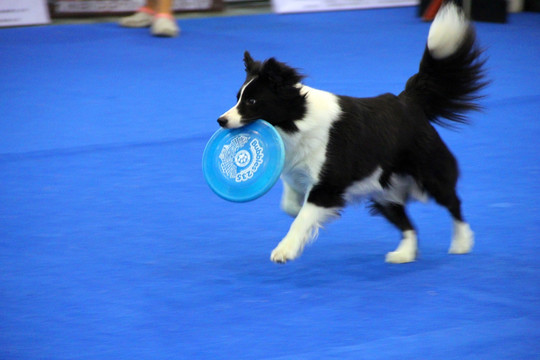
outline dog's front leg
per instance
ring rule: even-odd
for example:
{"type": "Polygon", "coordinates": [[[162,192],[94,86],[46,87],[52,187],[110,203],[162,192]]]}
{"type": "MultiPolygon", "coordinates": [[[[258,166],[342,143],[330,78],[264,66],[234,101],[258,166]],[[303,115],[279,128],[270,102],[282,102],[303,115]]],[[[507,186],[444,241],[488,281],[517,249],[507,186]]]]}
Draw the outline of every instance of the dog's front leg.
{"type": "Polygon", "coordinates": [[[299,213],[304,202],[305,197],[305,193],[300,192],[296,190],[283,179],[283,192],[281,200],[281,207],[284,212],[293,217],[296,217],[299,213]]]}
{"type": "Polygon", "coordinates": [[[285,263],[290,260],[293,260],[300,256],[306,244],[312,241],[317,237],[319,228],[331,218],[337,215],[339,209],[321,207],[307,201],[301,208],[297,216],[293,222],[286,236],[271,253],[271,261],[278,263],[285,263]]]}

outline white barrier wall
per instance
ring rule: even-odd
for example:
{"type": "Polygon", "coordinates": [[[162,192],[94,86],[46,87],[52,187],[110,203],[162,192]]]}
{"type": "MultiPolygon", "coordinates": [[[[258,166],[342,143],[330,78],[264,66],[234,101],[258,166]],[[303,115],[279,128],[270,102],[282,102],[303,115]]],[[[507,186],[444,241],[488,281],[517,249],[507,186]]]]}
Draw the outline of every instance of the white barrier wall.
{"type": "Polygon", "coordinates": [[[279,13],[313,12],[318,11],[323,11],[346,10],[368,8],[393,7],[419,5],[419,0],[271,0],[274,12],[279,13]]]}
{"type": "MultiPolygon", "coordinates": [[[[144,0],[52,0],[53,8],[54,15],[70,14],[107,13],[123,13],[132,12],[144,4],[144,0]]],[[[221,0],[173,0],[173,11],[179,11],[219,10],[221,7],[221,0]]]]}
{"type": "Polygon", "coordinates": [[[31,25],[46,24],[50,22],[49,12],[47,7],[46,0],[0,0],[0,27],[31,25]]]}

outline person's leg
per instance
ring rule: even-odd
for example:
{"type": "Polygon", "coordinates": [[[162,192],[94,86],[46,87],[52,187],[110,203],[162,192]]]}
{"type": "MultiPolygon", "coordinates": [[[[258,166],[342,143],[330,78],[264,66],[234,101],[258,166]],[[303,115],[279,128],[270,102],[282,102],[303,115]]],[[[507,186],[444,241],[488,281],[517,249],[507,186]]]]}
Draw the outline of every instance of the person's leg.
{"type": "Polygon", "coordinates": [[[180,30],[177,24],[176,20],[173,15],[172,6],[172,0],[158,0],[156,4],[156,13],[154,21],[152,24],[151,33],[156,36],[160,36],[171,37],[177,36],[180,30]]]}
{"type": "Polygon", "coordinates": [[[159,14],[168,14],[172,15],[172,6],[173,0],[158,0],[155,6],[154,10],[159,14]]]}

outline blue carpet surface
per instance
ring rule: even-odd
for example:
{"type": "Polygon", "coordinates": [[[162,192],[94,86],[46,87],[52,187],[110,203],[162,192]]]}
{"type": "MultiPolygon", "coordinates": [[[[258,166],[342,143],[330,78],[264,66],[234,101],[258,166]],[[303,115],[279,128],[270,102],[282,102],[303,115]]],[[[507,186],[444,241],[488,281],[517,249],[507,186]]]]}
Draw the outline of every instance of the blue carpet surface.
{"type": "Polygon", "coordinates": [[[414,7],[312,14],[243,16],[180,21],[183,35],[174,39],[152,38],[146,29],[123,29],[114,24],[70,25],[0,29],[0,359],[540,359],[540,264],[535,257],[540,253],[540,123],[540,14],[526,13],[511,15],[508,25],[477,23],[478,36],[488,55],[487,72],[492,81],[482,102],[484,112],[471,114],[472,125],[457,132],[439,131],[460,162],[462,177],[459,186],[466,216],[477,236],[474,252],[465,256],[447,255],[452,223],[444,210],[432,204],[413,204],[411,214],[420,234],[420,259],[409,265],[384,264],[384,254],[398,245],[398,233],[381,219],[369,216],[363,206],[348,208],[340,220],[329,225],[297,261],[279,267],[269,261],[269,253],[286,232],[291,220],[278,209],[281,184],[253,203],[233,204],[219,199],[206,187],[199,164],[205,143],[217,127],[216,118],[236,103],[235,95],[244,78],[242,56],[245,49],[258,59],[274,56],[308,73],[306,84],[342,94],[366,96],[399,91],[418,67],[429,25],[416,19],[414,7]]]}

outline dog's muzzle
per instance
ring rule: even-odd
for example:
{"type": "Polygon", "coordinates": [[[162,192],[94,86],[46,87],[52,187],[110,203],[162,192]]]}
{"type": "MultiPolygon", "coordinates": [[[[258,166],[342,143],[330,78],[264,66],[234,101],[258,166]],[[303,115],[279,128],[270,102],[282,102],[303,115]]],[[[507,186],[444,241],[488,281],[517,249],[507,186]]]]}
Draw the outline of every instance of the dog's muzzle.
{"type": "Polygon", "coordinates": [[[228,123],[228,119],[225,117],[223,116],[219,118],[218,119],[217,121],[220,127],[226,128],[228,123]]]}

